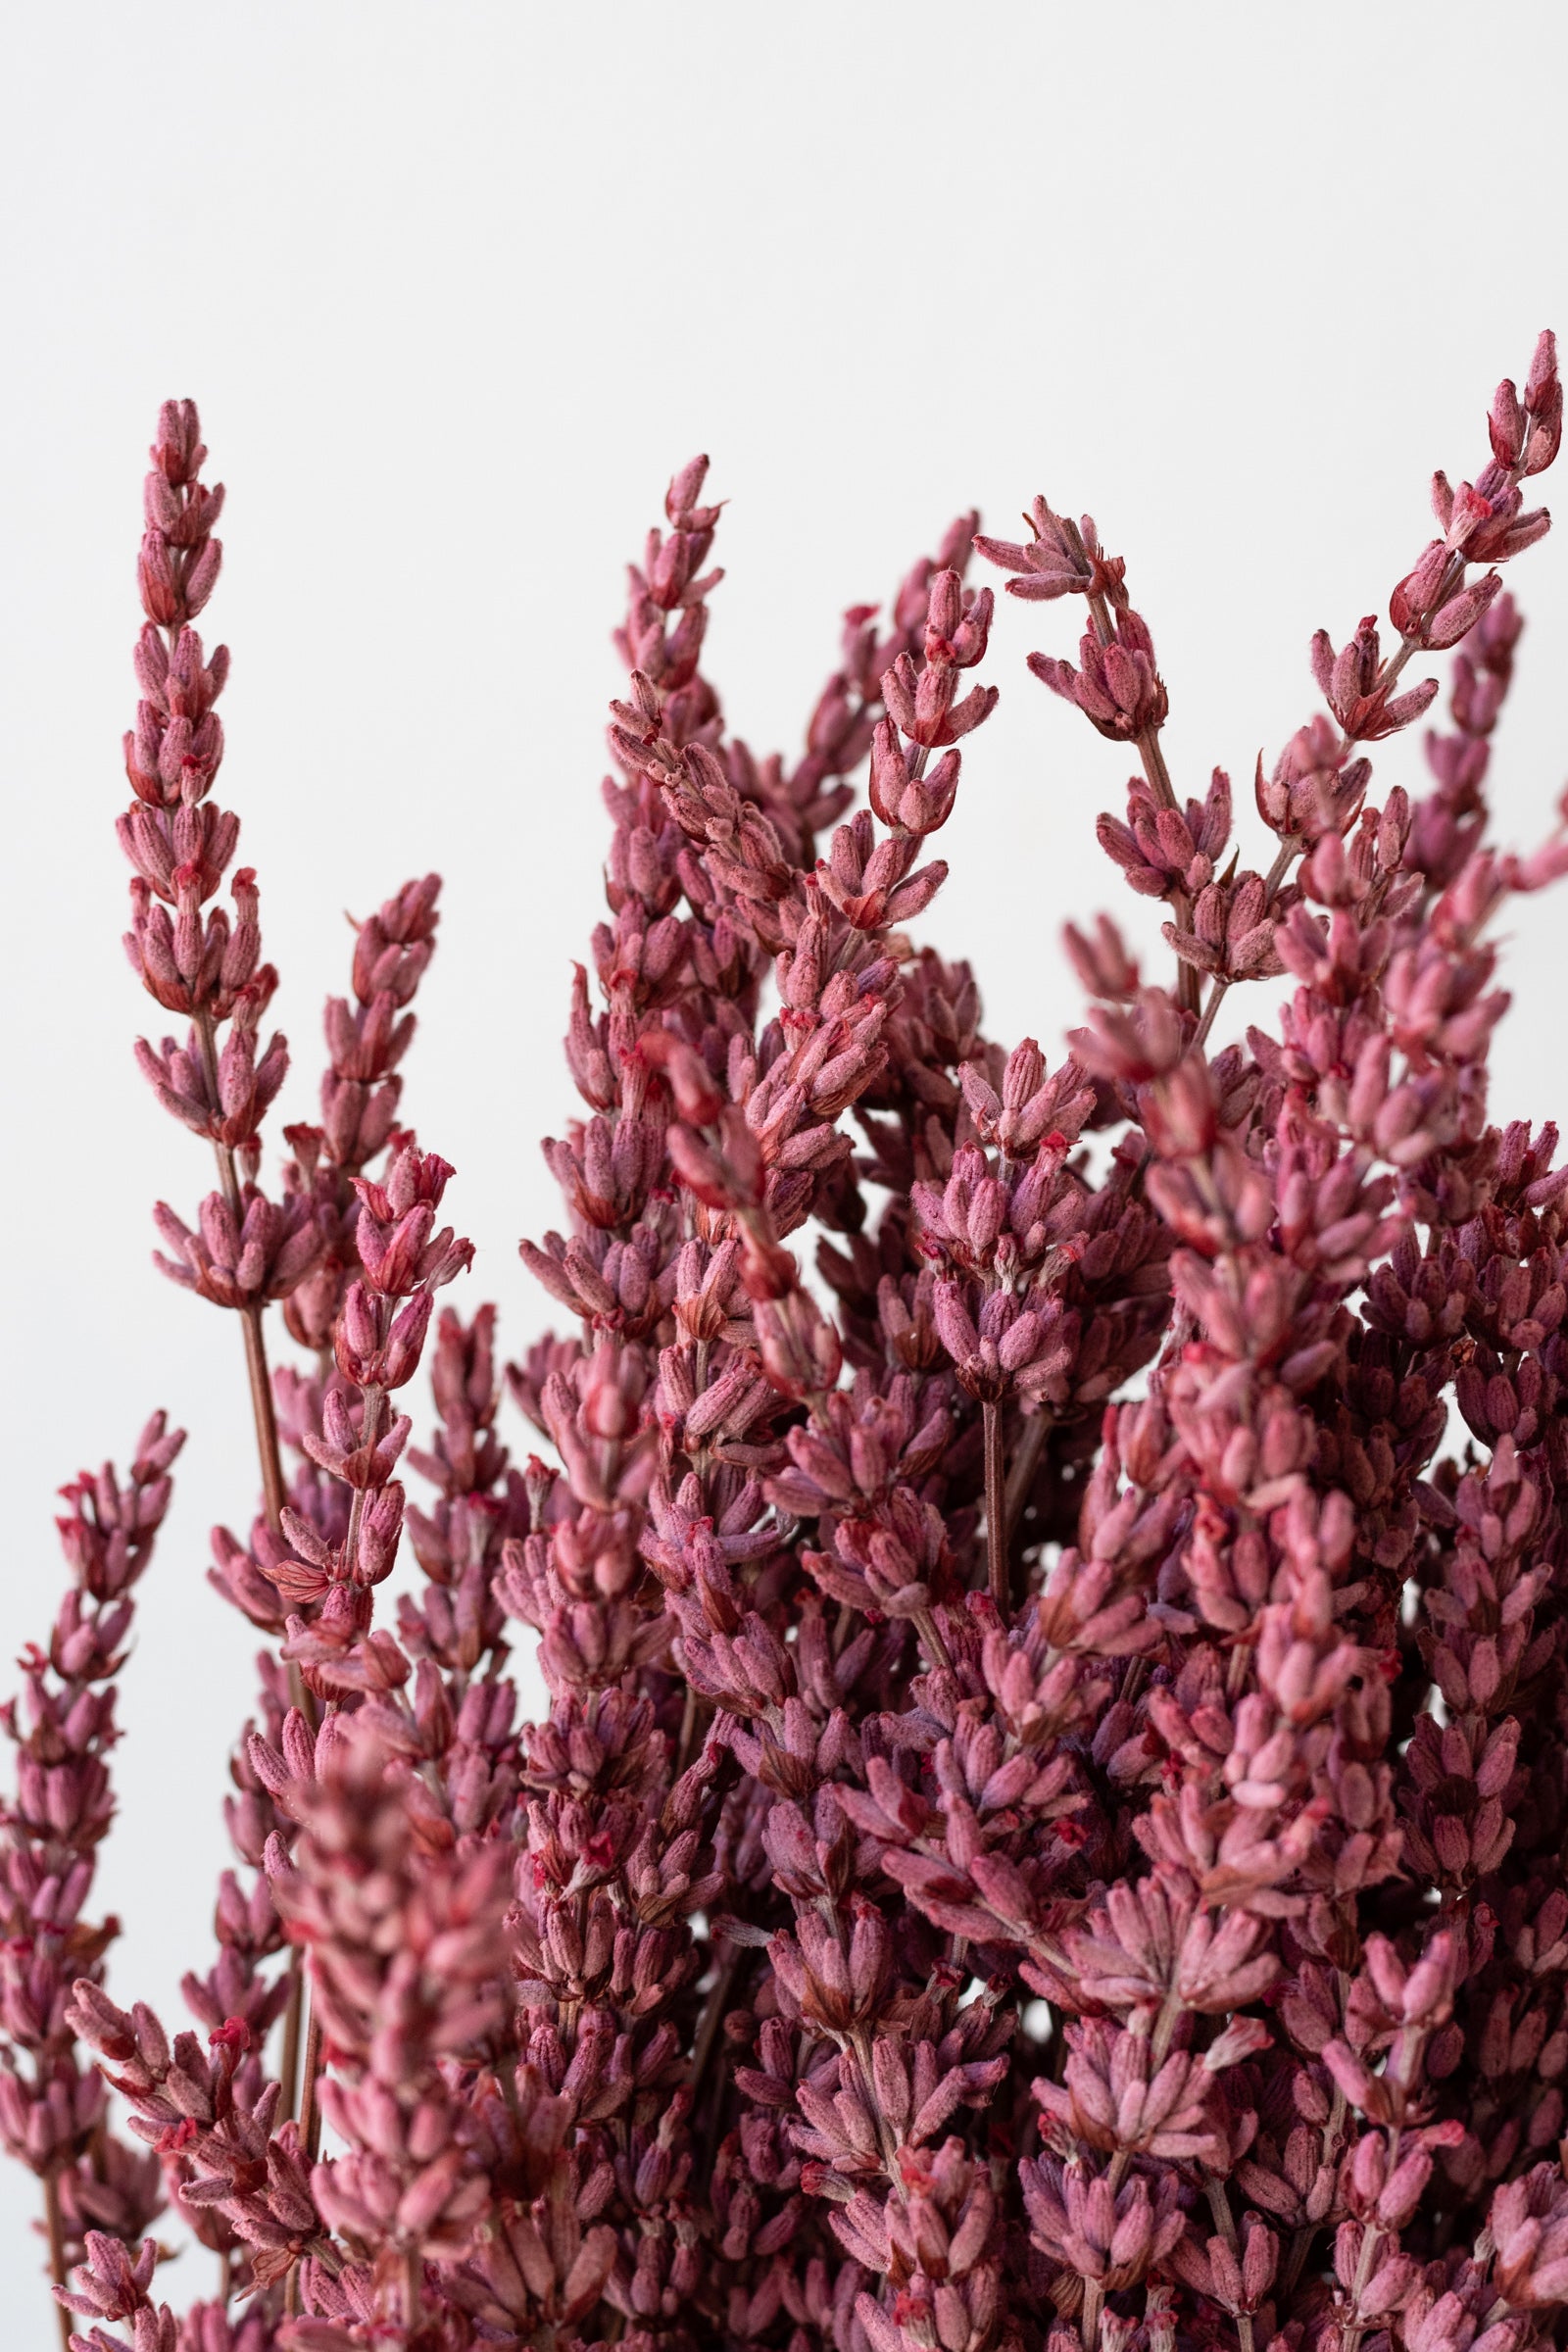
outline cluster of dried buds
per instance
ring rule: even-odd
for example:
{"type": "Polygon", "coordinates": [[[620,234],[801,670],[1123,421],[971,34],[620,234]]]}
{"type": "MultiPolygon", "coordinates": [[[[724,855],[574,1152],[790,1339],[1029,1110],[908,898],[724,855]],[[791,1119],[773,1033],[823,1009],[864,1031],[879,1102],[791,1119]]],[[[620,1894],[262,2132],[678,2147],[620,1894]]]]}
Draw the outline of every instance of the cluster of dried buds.
{"type": "Polygon", "coordinates": [[[285,1073],[248,868],[215,907],[239,822],[213,803],[225,661],[193,632],[220,561],[194,408],[165,408],[148,484],[138,722],[127,743],[135,968],[189,1034],[137,1052],[162,1102],[216,1149],[219,1184],[190,1226],[161,1207],[169,1273],[241,1322],[263,1505],[244,1536],[217,1531],[212,1582],[265,1636],[259,1703],[235,1749],[215,1960],[185,1982],[186,2031],[106,1989],[108,1924],[85,1924],[126,1628],[180,1440],[152,1424],[131,1470],[67,1489],[73,1589],[5,1726],[20,1754],[0,1863],[0,2133],[40,2178],[62,2329],[84,2352],[1542,2352],[1568,2339],[1568,1206],[1554,1129],[1488,1122],[1487,1048],[1505,1004],[1489,926],[1508,899],[1568,873],[1568,824],[1527,853],[1493,840],[1486,774],[1521,626],[1497,568],[1547,529],[1524,496],[1562,435],[1554,344],[1543,336],[1523,388],[1499,387],[1476,481],[1434,484],[1438,531],[1375,619],[1310,652],[1323,706],[1254,779],[1267,855],[1244,866],[1228,777],[1177,797],[1152,632],[1095,527],[1036,501],[1017,544],[958,522],[879,612],[857,606],[794,763],[733,735],[702,664],[717,520],[700,459],[678,473],[631,581],[611,744],[609,910],[573,991],[565,1055],[584,1109],[545,1150],[567,1214],[522,1255],[569,1321],[498,1380],[492,1311],[433,1314],[472,1253],[438,1217],[452,1169],[398,1123],[410,1004],[434,948],[436,879],[410,884],[358,929],[350,999],[329,1003],[320,1126],[292,1126],[282,1189],[261,1191],[259,1126],[285,1073]],[[1024,601],[1084,600],[1079,656],[1028,664],[1138,766],[1100,842],[1136,894],[1165,902],[1166,973],[1149,979],[1110,920],[1068,937],[1091,1008],[1061,1060],[986,1038],[973,975],[909,938],[947,871],[931,854],[997,689],[975,681],[997,618],[977,555],[1024,601]],[[1451,729],[1428,735],[1429,788],[1376,787],[1369,747],[1414,724],[1440,691],[1409,665],[1452,650],[1451,729]],[[164,2210],[211,2251],[207,2291],[178,2317],[160,2292],[164,2210]],[[536,1636],[549,1718],[517,1723],[512,1624],[536,1636]],[[1215,1025],[1232,989],[1285,974],[1294,985],[1260,1026],[1215,1025]],[[429,1343],[437,1428],[420,1450],[398,1404],[429,1343]],[[550,1451],[514,1467],[495,1426],[503,1385],[550,1451]],[[406,1527],[424,1584],[376,1622],[406,1527]]]}

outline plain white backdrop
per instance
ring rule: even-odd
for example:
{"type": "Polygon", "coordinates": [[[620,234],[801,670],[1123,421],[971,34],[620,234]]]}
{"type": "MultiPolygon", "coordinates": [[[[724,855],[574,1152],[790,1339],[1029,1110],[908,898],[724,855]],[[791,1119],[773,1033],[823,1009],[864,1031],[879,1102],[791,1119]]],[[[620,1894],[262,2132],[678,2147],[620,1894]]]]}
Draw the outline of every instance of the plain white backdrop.
{"type": "MultiPolygon", "coordinates": [[[[1002,531],[1034,491],[1097,516],[1156,634],[1179,789],[1229,766],[1248,834],[1250,770],[1312,710],[1306,640],[1380,607],[1428,535],[1427,475],[1475,471],[1494,381],[1523,370],[1542,323],[1568,324],[1560,151],[1568,16],[1527,0],[1495,30],[1458,5],[531,5],[528,0],[279,0],[172,12],[129,0],[12,12],[1,104],[0,750],[5,795],[5,1383],[0,1662],[47,1631],[62,1580],[49,1523],[55,1486],[129,1444],[159,1402],[192,1433],[122,1688],[122,1822],[102,1860],[102,1901],[123,1920],[110,1985],[177,2019],[179,1972],[208,1953],[226,1752],[250,1706],[252,1640],[203,1583],[208,1526],[248,1520],[254,1493],[237,1329],[161,1282],[147,1260],[155,1197],[188,1209],[212,1181],[205,1151],[160,1112],[130,1063],[130,1038],[162,1017],[123,963],[119,737],[130,714],[140,475],[159,399],[194,395],[229,500],[224,578],[203,625],[234,649],[220,798],[240,810],[296,1064],[275,1127],[313,1112],[322,994],[344,984],[354,912],[432,864],[447,873],[446,918],[408,1075],[407,1113],[460,1171],[448,1200],[480,1249],[465,1301],[496,1297],[513,1350],[546,1322],[514,1252],[558,1214],[536,1143],[572,1111],[559,1050],[570,968],[596,916],[604,825],[597,790],[622,579],[676,463],[707,448],[724,513],[710,665],[750,742],[796,749],[848,602],[880,596],[964,504],[1002,531]]],[[[1093,844],[1095,811],[1119,803],[1123,763],[1023,672],[1029,647],[1069,650],[1066,607],[1004,609],[986,672],[1004,688],[943,845],[954,874],[924,928],[979,964],[994,1036],[1037,1035],[1054,1059],[1078,1009],[1056,942],[1064,916],[1129,902],[1093,844]]],[[[1568,772],[1568,544],[1548,540],[1513,575],[1531,623],[1494,769],[1506,834],[1536,839],[1568,772]]],[[[1498,1114],[1562,1107],[1563,900],[1516,918],[1508,974],[1522,1001],[1495,1059],[1498,1114]]],[[[52,2345],[26,2177],[0,2172],[0,2254],[15,2352],[52,2345]]],[[[199,2251],[165,2276],[175,2302],[210,2287],[199,2251]]],[[[1379,762],[1384,780],[1420,773],[1413,743],[1379,762]]]]}

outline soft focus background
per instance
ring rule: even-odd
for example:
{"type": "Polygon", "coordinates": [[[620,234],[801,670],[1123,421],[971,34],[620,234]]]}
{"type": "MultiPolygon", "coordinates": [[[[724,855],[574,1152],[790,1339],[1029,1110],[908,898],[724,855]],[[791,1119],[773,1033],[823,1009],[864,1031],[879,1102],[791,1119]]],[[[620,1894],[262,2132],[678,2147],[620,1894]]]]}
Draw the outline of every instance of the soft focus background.
{"type": "MultiPolygon", "coordinates": [[[[273,1125],[314,1113],[322,994],[346,983],[353,912],[433,864],[449,879],[404,1110],[459,1172],[448,1202],[480,1250],[461,1303],[496,1297],[513,1351],[546,1321],[514,1250],[560,1214],[536,1146],[574,1106],[559,1053],[569,975],[599,909],[601,735],[623,578],[676,463],[706,448],[725,512],[710,662],[736,728],[759,749],[797,747],[849,602],[878,597],[968,502],[1002,532],[1034,491],[1097,516],[1156,634],[1178,791],[1229,766],[1248,842],[1250,773],[1314,708],[1305,646],[1320,622],[1342,641],[1421,549],[1430,470],[1476,471],[1494,380],[1523,372],[1542,323],[1568,328],[1559,139],[1568,13],[1527,0],[1497,25],[1457,5],[1004,5],[544,6],[537,0],[218,0],[184,15],[123,0],[13,14],[1,101],[0,595],[5,811],[6,1331],[0,1661],[48,1628],[59,1583],[52,1490],[79,1466],[123,1453],[159,1402],[192,1433],[123,1687],[122,1821],[103,1859],[102,1897],[124,1920],[110,1985],[177,2018],[180,1970],[207,1947],[226,1752],[250,1705],[252,1640],[203,1582],[209,1525],[249,1520],[255,1484],[237,1324],[163,1284],[147,1259],[156,1196],[187,1211],[214,1181],[208,1152],[159,1111],[130,1062],[130,1037],[163,1019],[123,962],[120,736],[130,715],[140,476],[159,399],[194,395],[229,506],[224,577],[201,627],[234,650],[220,798],[240,810],[296,1066],[273,1125]]],[[[925,928],[979,964],[993,1036],[1036,1035],[1054,1060],[1078,1008],[1056,940],[1064,916],[1130,901],[1093,843],[1096,810],[1120,804],[1125,762],[1023,671],[1027,649],[1071,650],[1077,608],[1007,607],[984,673],[1004,689],[942,844],[954,872],[925,928]]],[[[1506,836],[1535,841],[1568,773],[1568,542],[1551,540],[1512,573],[1531,623],[1492,773],[1506,836]]],[[[1564,898],[1516,917],[1496,1113],[1562,1110],[1564,898]]],[[[55,2340],[28,2235],[36,2187],[3,2168],[0,2222],[9,2347],[41,2352],[55,2340]]],[[[198,2253],[169,2276],[177,2302],[200,2290],[198,2253]]],[[[1379,772],[1418,780],[1413,741],[1379,772]]]]}

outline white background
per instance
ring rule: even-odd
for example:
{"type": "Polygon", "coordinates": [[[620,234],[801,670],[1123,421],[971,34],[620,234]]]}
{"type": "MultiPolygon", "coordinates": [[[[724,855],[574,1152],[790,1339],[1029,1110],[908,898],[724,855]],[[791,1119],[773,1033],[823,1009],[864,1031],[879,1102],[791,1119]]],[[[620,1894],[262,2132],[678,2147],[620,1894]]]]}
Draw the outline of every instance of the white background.
{"type": "MultiPolygon", "coordinates": [[[[130,1036],[163,1020],[123,963],[119,735],[130,716],[140,474],[159,399],[193,394],[230,498],[225,575],[204,625],[234,648],[220,799],[240,809],[297,1063],[278,1119],[313,1115],[322,994],[344,984],[354,912],[433,863],[449,875],[441,952],[424,992],[406,1110],[460,1172],[449,1199],[480,1251],[466,1300],[498,1297],[513,1348],[545,1322],[514,1249],[557,1214],[536,1146],[573,1107],[559,1053],[569,974],[599,904],[601,734],[622,579],[675,464],[706,447],[725,512],[710,661],[740,733],[794,751],[850,601],[880,595],[969,501],[1001,531],[1035,490],[1096,514],[1153,628],[1173,706],[1167,741],[1180,788],[1229,765],[1250,842],[1250,774],[1313,709],[1305,644],[1320,622],[1341,641],[1422,547],[1429,470],[1475,471],[1492,384],[1525,368],[1540,324],[1567,325],[1559,134],[1568,21],[1555,5],[1514,5],[1492,36],[1469,6],[578,6],[348,0],[157,11],[133,0],[13,12],[0,106],[0,593],[5,825],[6,1333],[0,1658],[46,1632],[59,1589],[52,1490],[80,1464],[124,1451],[155,1402],[192,1433],[123,1687],[122,1821],[103,1859],[101,1896],[125,1922],[110,1984],[177,2017],[179,1971],[208,1954],[225,1752],[250,1704],[249,1638],[202,1581],[210,1523],[247,1520],[253,1497],[237,1329],[150,1270],[151,1200],[190,1208],[212,1181],[205,1151],[161,1113],[130,1064],[130,1036]]],[[[1093,845],[1094,813],[1120,801],[1119,758],[1023,672],[1026,649],[1069,650],[1069,609],[1009,607],[992,644],[1002,710],[973,747],[930,934],[981,962],[993,1035],[1037,1033],[1054,1059],[1078,1008],[1055,943],[1063,916],[1106,903],[1144,920],[1093,845]]],[[[1568,767],[1568,549],[1548,541],[1514,571],[1531,624],[1494,772],[1510,836],[1537,838],[1568,767]]],[[[1497,1056],[1496,1112],[1561,1108],[1561,903],[1518,915],[1509,972],[1524,1001],[1497,1056]]],[[[54,2342],[27,2231],[35,2186],[0,2174],[8,2344],[54,2342]]],[[[199,2252],[165,2276],[178,2305],[210,2285],[199,2252]]],[[[1413,743],[1379,762],[1384,779],[1420,777],[1413,743]]]]}

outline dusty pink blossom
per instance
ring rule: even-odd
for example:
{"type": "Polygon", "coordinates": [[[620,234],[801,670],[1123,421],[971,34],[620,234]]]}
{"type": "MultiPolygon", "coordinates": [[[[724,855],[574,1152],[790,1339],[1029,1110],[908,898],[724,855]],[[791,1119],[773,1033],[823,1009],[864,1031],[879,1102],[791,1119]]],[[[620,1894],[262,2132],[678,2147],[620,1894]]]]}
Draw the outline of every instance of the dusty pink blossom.
{"type": "Polygon", "coordinates": [[[285,1076],[252,874],[215,792],[227,658],[195,635],[220,564],[195,408],[164,409],[146,497],[137,722],[126,741],[132,964],[182,1032],[137,1049],[157,1100],[214,1151],[218,1186],[190,1221],[160,1207],[167,1271],[238,1321],[257,1434],[261,1509],[215,1533],[212,1582],[263,1635],[259,1697],[233,1753],[214,1957],[183,1984],[194,2030],[112,1995],[87,1903],[112,1802],[113,1685],[178,1440],[154,1421],[132,1469],[67,1489],[71,1590],[6,1721],[19,1756],[0,1877],[0,2134],[43,2180],[53,2278],[82,2352],[1547,2352],[1568,2312],[1568,1719],[1562,1710],[1568,1194],[1554,1131],[1488,1117],[1487,1053],[1506,1004],[1492,926],[1510,899],[1568,872],[1562,826],[1521,851],[1491,832],[1492,745],[1523,629],[1499,570],[1547,529],[1524,488],[1557,454],[1562,396],[1551,337],[1493,401],[1475,478],[1433,483],[1436,525],[1377,613],[1313,637],[1307,668],[1323,704],[1257,763],[1249,812],[1220,768],[1177,792],[1153,631],[1095,525],[1035,500],[1018,543],[959,519],[880,609],[856,604],[794,759],[735,737],[704,662],[721,510],[692,460],[631,569],[609,729],[607,909],[570,986],[565,1055],[581,1113],[540,1112],[563,1217],[521,1251],[563,1321],[501,1373],[493,1308],[466,1303],[455,1171],[403,1121],[414,998],[434,953],[438,878],[409,881],[357,927],[347,993],[328,1001],[318,1124],[295,1124],[280,1185],[261,1183],[264,1123],[285,1076]],[[1161,915],[1148,951],[1102,914],[1067,939],[1089,1008],[1060,1048],[987,1038],[975,975],[922,940],[948,869],[927,846],[970,787],[1010,608],[967,577],[977,552],[1026,605],[1083,599],[1077,659],[1035,652],[1026,666],[1137,763],[1121,809],[1097,826],[1110,867],[1161,915]],[[1437,706],[1426,658],[1453,656],[1426,790],[1382,779],[1383,744],[1437,706]],[[161,2199],[215,2258],[183,2315],[161,2297],[161,2199]],[[535,1641],[549,1712],[520,1723],[513,1650],[535,1641]],[[1277,1010],[1231,1039],[1231,991],[1283,979],[1277,1010]],[[510,1401],[550,1457],[511,1446],[510,1401]]]}

